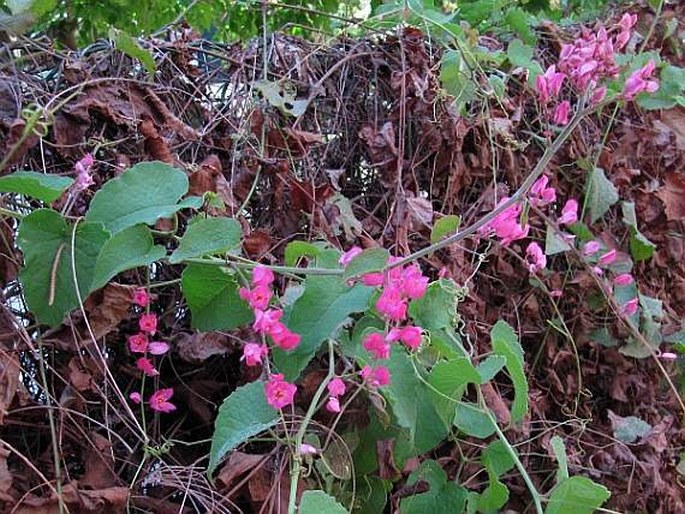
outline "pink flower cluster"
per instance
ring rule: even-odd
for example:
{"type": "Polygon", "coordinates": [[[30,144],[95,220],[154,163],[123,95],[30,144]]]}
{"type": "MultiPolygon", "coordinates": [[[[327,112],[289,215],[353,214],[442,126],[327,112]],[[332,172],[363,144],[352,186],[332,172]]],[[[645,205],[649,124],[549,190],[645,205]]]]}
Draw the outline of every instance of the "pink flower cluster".
{"type": "MultiPolygon", "coordinates": [[[[146,313],[141,315],[138,321],[139,332],[128,337],[128,346],[130,353],[143,355],[136,360],[136,367],[147,376],[158,376],[158,372],[149,356],[156,356],[163,355],[169,351],[169,345],[165,342],[150,339],[157,331],[158,317],[153,313],[146,313]]],[[[173,394],[173,389],[168,388],[155,391],[148,400],[151,409],[161,412],[171,412],[176,408],[169,400],[173,394]]],[[[134,292],[132,303],[146,309],[150,303],[150,297],[145,289],[139,288],[134,292]]],[[[138,392],[133,392],[128,397],[137,404],[142,402],[142,395],[138,392]]]]}
{"type": "MultiPolygon", "coordinates": [[[[424,296],[428,286],[429,278],[423,275],[419,266],[415,263],[402,267],[397,266],[384,273],[380,272],[365,274],[361,279],[364,284],[368,286],[381,288],[381,293],[375,305],[376,309],[391,326],[386,334],[372,333],[365,337],[362,344],[375,360],[387,360],[390,356],[391,343],[401,342],[411,350],[417,350],[421,345],[423,328],[411,325],[399,326],[407,320],[409,302],[424,296]]],[[[361,371],[361,376],[373,387],[380,387],[390,383],[390,373],[386,366],[379,365],[374,367],[367,365],[361,371]]],[[[341,257],[340,264],[346,265],[363,250],[358,247],[353,247],[341,257]]],[[[397,262],[398,258],[391,257],[389,261],[391,265],[397,262]]]]}
{"type": "Polygon", "coordinates": [[[285,381],[282,374],[273,374],[265,385],[265,395],[268,403],[275,409],[279,410],[293,403],[297,388],[298,387],[285,381]]]}
{"type": "Polygon", "coordinates": [[[94,182],[91,173],[91,169],[94,164],[94,158],[89,152],[75,164],[76,178],[73,186],[76,191],[85,191],[90,186],[94,184],[94,182]]]}
{"type": "Polygon", "coordinates": [[[327,388],[329,393],[329,397],[327,403],[326,408],[329,412],[338,413],[340,412],[340,403],[339,399],[346,393],[346,388],[345,384],[342,379],[337,377],[328,382],[327,388]]]}
{"type": "MultiPolygon", "coordinates": [[[[545,73],[536,78],[535,89],[539,99],[551,116],[553,123],[563,126],[567,124],[572,107],[568,99],[557,103],[552,112],[550,103],[559,97],[563,84],[566,79],[582,94],[587,94],[593,105],[602,101],[606,95],[607,89],[601,84],[604,80],[617,78],[620,71],[614,56],[625,47],[631,36],[631,31],[637,20],[637,15],[625,14],[617,25],[608,31],[602,26],[595,33],[583,28],[582,35],[571,44],[563,44],[559,57],[558,63],[548,67],[545,73]]],[[[655,92],[659,86],[658,81],[651,78],[655,65],[651,60],[647,65],[631,74],[624,86],[623,99],[632,100],[639,92],[655,92]]]]}
{"type": "MultiPolygon", "coordinates": [[[[275,345],[286,351],[296,348],[301,340],[301,336],[289,330],[280,320],[283,314],[282,310],[269,308],[272,296],[271,286],[274,280],[274,274],[269,268],[260,265],[254,268],[251,283],[251,288],[240,288],[239,293],[241,298],[248,302],[254,313],[255,318],[253,329],[262,336],[269,336],[275,345]]],[[[254,365],[261,364],[261,359],[268,354],[266,347],[251,343],[245,347],[243,357],[247,365],[254,365]]]]}

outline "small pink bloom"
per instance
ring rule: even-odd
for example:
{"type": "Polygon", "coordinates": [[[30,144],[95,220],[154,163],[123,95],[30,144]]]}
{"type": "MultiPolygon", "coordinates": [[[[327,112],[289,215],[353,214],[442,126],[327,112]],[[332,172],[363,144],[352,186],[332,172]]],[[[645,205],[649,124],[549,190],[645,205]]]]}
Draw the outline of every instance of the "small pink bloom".
{"type": "Polygon", "coordinates": [[[401,332],[399,337],[402,342],[408,347],[412,350],[416,350],[420,347],[422,339],[422,328],[417,326],[408,326],[401,329],[401,332]]]}
{"type": "Polygon", "coordinates": [[[383,285],[384,281],[384,276],[382,272],[375,272],[373,273],[366,274],[362,276],[362,281],[364,285],[372,287],[377,287],[383,285]]]}
{"type": "Polygon", "coordinates": [[[264,311],[257,309],[254,310],[255,320],[253,324],[253,329],[257,332],[263,335],[271,332],[274,326],[278,324],[283,314],[282,310],[271,309],[264,311]]]}
{"type": "Polygon", "coordinates": [[[342,255],[339,260],[339,264],[344,267],[345,267],[357,256],[362,253],[363,249],[357,246],[353,246],[353,247],[342,255]]]}
{"type": "Polygon", "coordinates": [[[596,105],[600,103],[606,97],[607,89],[604,85],[599,87],[595,88],[590,97],[590,102],[592,105],[596,105]]]}
{"type": "Polygon", "coordinates": [[[562,290],[558,289],[554,289],[550,291],[550,296],[554,298],[558,298],[562,296],[563,294],[562,290]]]}
{"type": "Polygon", "coordinates": [[[625,13],[622,17],[618,24],[621,29],[627,31],[631,29],[635,25],[637,21],[637,14],[625,13]]]}
{"type": "Polygon", "coordinates": [[[389,369],[383,366],[379,366],[374,368],[367,365],[360,371],[361,377],[368,381],[370,386],[375,388],[384,386],[390,384],[390,374],[389,369]]]}
{"type": "Polygon", "coordinates": [[[157,317],[154,313],[150,313],[141,315],[139,322],[139,327],[141,331],[153,335],[157,330],[157,317]]]}
{"type": "Polygon", "coordinates": [[[618,286],[624,286],[632,284],[634,280],[631,274],[629,273],[625,273],[619,275],[614,278],[613,283],[618,286]]]}
{"type": "Polygon", "coordinates": [[[601,246],[599,242],[595,241],[590,241],[584,245],[583,248],[582,252],[584,256],[589,256],[594,254],[599,251],[599,250],[601,246]]]}
{"type": "Polygon", "coordinates": [[[173,404],[169,402],[170,399],[173,395],[173,388],[165,388],[157,391],[152,394],[149,400],[150,408],[156,411],[168,413],[173,411],[177,408],[173,404]]]}
{"type": "Polygon", "coordinates": [[[401,321],[405,319],[407,314],[407,303],[402,297],[400,290],[389,286],[384,289],[376,303],[376,309],[390,321],[401,321]]]}
{"type": "Polygon", "coordinates": [[[417,264],[411,264],[402,270],[401,275],[401,292],[410,299],[417,299],[423,297],[428,287],[429,278],[424,276],[423,275],[420,268],[417,264]]]}
{"type": "Polygon", "coordinates": [[[678,356],[674,353],[670,352],[662,352],[659,356],[661,359],[671,361],[676,360],[678,356]]]}
{"type": "Polygon", "coordinates": [[[329,382],[327,386],[328,391],[331,396],[340,396],[344,395],[346,391],[346,387],[344,381],[341,379],[336,377],[329,382]]]}
{"type": "Polygon", "coordinates": [[[607,266],[614,262],[616,260],[617,254],[617,249],[613,249],[609,251],[600,256],[598,260],[598,264],[602,266],[607,266]]]}
{"type": "Polygon", "coordinates": [[[155,368],[151,361],[148,358],[142,357],[136,361],[136,365],[139,370],[143,371],[144,374],[148,376],[155,376],[160,374],[155,368]]]}
{"type": "Polygon", "coordinates": [[[131,392],[129,396],[130,400],[136,404],[140,404],[142,400],[142,398],[139,392],[131,392]]]}
{"type": "Polygon", "coordinates": [[[620,306],[619,310],[619,314],[624,317],[628,317],[633,315],[637,312],[639,299],[636,297],[627,302],[620,306]]]}
{"type": "Polygon", "coordinates": [[[258,285],[251,289],[241,288],[239,290],[239,294],[242,299],[248,302],[252,309],[266,310],[268,308],[272,293],[271,288],[265,285],[258,285]]]}
{"type": "Polygon", "coordinates": [[[334,396],[330,396],[328,400],[326,406],[326,408],[329,412],[338,413],[341,411],[340,405],[339,398],[334,396]]]}
{"type": "Polygon", "coordinates": [[[553,123],[557,125],[564,126],[568,124],[569,120],[569,115],[571,110],[571,106],[570,101],[566,100],[557,105],[555,109],[553,117],[553,123]]]}
{"type": "Polygon", "coordinates": [[[304,443],[302,443],[299,448],[298,453],[303,456],[310,455],[316,455],[317,453],[317,449],[311,445],[304,443]]]}
{"type": "Polygon", "coordinates": [[[632,73],[626,81],[623,92],[623,97],[629,101],[634,99],[639,93],[646,92],[652,93],[658,90],[659,86],[658,80],[650,80],[655,69],[655,64],[653,60],[650,60],[646,65],[632,73]]]}
{"type": "Polygon", "coordinates": [[[578,202],[573,199],[569,199],[565,204],[562,210],[562,213],[558,220],[558,224],[563,225],[561,224],[570,225],[576,223],[578,220],[578,202]]]}
{"type": "MultiPolygon", "coordinates": [[[[501,244],[506,247],[513,241],[527,237],[529,229],[529,225],[522,226],[519,221],[519,217],[522,208],[520,204],[514,204],[499,214],[478,232],[486,234],[493,231],[497,237],[501,238],[501,244]]],[[[498,206],[508,201],[509,197],[504,197],[498,204],[498,206]]]]}
{"type": "Polygon", "coordinates": [[[546,257],[540,245],[536,242],[531,242],[528,246],[526,250],[526,260],[528,263],[528,268],[530,273],[534,273],[546,267],[547,261],[546,257]]]}
{"type": "Polygon", "coordinates": [[[275,278],[273,273],[270,268],[260,264],[256,266],[253,270],[252,277],[252,286],[260,286],[269,287],[273,282],[275,278]]]}
{"type": "Polygon", "coordinates": [[[91,169],[94,163],[94,159],[91,154],[87,154],[75,164],[76,178],[73,187],[78,191],[85,191],[89,186],[95,184],[91,175],[91,169]]]}
{"type": "Polygon", "coordinates": [[[546,103],[550,99],[558,96],[566,76],[562,73],[557,73],[555,65],[550,65],[544,74],[537,77],[536,79],[535,88],[539,98],[542,103],[546,103]]]}
{"type": "Polygon", "coordinates": [[[291,350],[297,347],[301,341],[301,337],[300,335],[290,331],[283,323],[277,322],[271,329],[269,333],[274,343],[280,348],[285,351],[291,350]]]}
{"type": "Polygon", "coordinates": [[[160,341],[151,341],[148,345],[148,350],[150,354],[155,355],[163,355],[169,351],[169,346],[166,342],[160,341]]]}
{"type": "Polygon", "coordinates": [[[144,333],[140,333],[128,337],[128,342],[129,348],[132,353],[146,353],[148,346],[148,337],[144,333]]]}
{"type": "Polygon", "coordinates": [[[552,187],[547,187],[549,178],[545,175],[543,175],[536,180],[530,190],[529,199],[532,205],[541,206],[554,202],[556,199],[556,190],[552,187]]]}
{"type": "Polygon", "coordinates": [[[244,360],[247,366],[254,366],[262,364],[262,359],[268,355],[268,348],[266,345],[255,343],[247,343],[243,348],[243,355],[240,360],[244,360]]]}
{"type": "Polygon", "coordinates": [[[591,268],[594,274],[598,276],[602,276],[604,272],[599,266],[594,266],[591,268]]]}
{"type": "Polygon", "coordinates": [[[133,303],[141,307],[147,307],[150,303],[150,297],[147,291],[143,288],[139,288],[134,291],[133,296],[133,303]]]}
{"type": "Polygon", "coordinates": [[[276,374],[271,376],[269,380],[265,385],[265,393],[268,403],[275,409],[281,409],[286,406],[292,404],[297,390],[297,386],[284,381],[282,374],[276,374]]]}

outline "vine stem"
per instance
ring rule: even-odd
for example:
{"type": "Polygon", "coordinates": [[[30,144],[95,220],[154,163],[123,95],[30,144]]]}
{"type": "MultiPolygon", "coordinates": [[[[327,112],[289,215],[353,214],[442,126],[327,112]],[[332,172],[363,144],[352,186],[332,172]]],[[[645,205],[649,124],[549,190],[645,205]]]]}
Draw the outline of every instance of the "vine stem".
{"type": "Polygon", "coordinates": [[[328,373],[321,383],[316,391],[298,431],[295,438],[294,460],[291,472],[290,485],[290,491],[288,505],[288,514],[296,514],[296,504],[297,486],[302,465],[302,457],[299,452],[304,437],[309,424],[316,410],[320,400],[329,382],[331,381],[335,374],[334,347],[333,342],[330,338],[328,341],[329,355],[329,368],[328,373]]]}

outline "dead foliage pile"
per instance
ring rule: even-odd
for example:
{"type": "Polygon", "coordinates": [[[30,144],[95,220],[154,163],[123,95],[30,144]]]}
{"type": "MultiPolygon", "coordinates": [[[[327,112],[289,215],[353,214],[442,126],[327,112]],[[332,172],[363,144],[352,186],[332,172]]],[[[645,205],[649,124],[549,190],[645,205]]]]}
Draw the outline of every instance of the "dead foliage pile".
{"type": "MultiPolygon", "coordinates": [[[[493,208],[495,194],[515,190],[542,153],[539,112],[522,81],[512,80],[502,103],[484,97],[464,117],[455,112],[438,79],[440,53],[418,29],[407,28],[393,35],[336,41],[326,46],[278,35],[245,45],[222,46],[180,30],[148,42],[158,67],[152,82],[138,63],[101,42],[77,53],[55,51],[47,40],[13,42],[0,57],[0,155],[7,163],[0,173],[22,168],[70,176],[75,162],[88,151],[97,155],[95,182],[89,194],[134,163],[153,159],[171,163],[189,173],[192,195],[212,191],[222,202],[209,207],[213,215],[238,216],[245,233],[244,250],[252,259],[281,264],[287,242],[325,238],[338,247],[382,245],[400,256],[427,245],[432,224],[443,215],[458,214],[467,225],[493,208]],[[33,104],[46,109],[37,129],[24,138],[24,110],[33,104]]],[[[72,512],[119,512],[128,501],[134,511],[182,512],[273,512],[287,500],[287,466],[281,454],[268,446],[234,454],[211,485],[203,475],[209,444],[182,445],[209,439],[218,404],[233,388],[253,377],[239,361],[241,333],[193,333],[176,285],[154,289],[161,315],[161,331],[172,344],[172,354],[161,369],[163,383],[176,390],[177,413],[148,420],[147,431],[158,444],[175,441],[139,470],[143,444],[133,437],[97,366],[83,349],[91,343],[83,318],[75,312],[61,328],[39,334],[22,305],[16,274],[21,258],[15,247],[16,223],[3,217],[0,270],[4,296],[0,338],[0,501],[22,513],[55,512],[56,498],[51,431],[37,357],[45,359],[65,485],[63,495],[72,512]]],[[[517,255],[494,245],[481,264],[474,240],[425,258],[421,265],[436,276],[439,270],[470,289],[459,310],[471,341],[484,354],[489,326],[502,317],[520,330],[528,365],[532,414],[522,427],[507,432],[540,489],[553,474],[548,441],[556,433],[566,440],[572,474],[586,474],[612,490],[612,509],[672,513],[685,510],[676,464],[684,439],[678,405],[652,359],[636,360],[591,340],[588,333],[604,326],[615,339],[626,335],[613,319],[599,316],[587,303],[594,286],[581,268],[567,276],[569,263],[562,255],[551,260],[549,284],[564,290],[559,309],[577,345],[578,361],[569,341],[547,323],[557,316],[548,297],[532,286],[517,255]],[[655,426],[648,437],[630,446],[613,439],[612,425],[633,414],[655,426]]],[[[620,112],[598,161],[625,200],[634,200],[642,232],[659,246],[654,257],[634,270],[642,291],[665,301],[665,333],[678,331],[685,312],[685,166],[685,110],[645,113],[632,108],[620,112]]],[[[107,351],[108,365],[123,391],[133,390],[138,377],[132,358],[125,352],[125,338],[136,330],[129,307],[132,286],[147,280],[140,272],[128,272],[89,299],[85,308],[99,345],[107,351]]],[[[579,128],[549,168],[560,197],[582,197],[585,173],[576,163],[596,151],[611,112],[606,112],[579,128]]],[[[478,449],[467,443],[446,443],[433,453],[451,477],[469,478],[463,461],[478,449]]],[[[615,210],[594,228],[607,241],[626,248],[628,229],[615,210]]],[[[514,472],[504,478],[512,491],[511,509],[525,511],[527,494],[522,480],[514,472]]],[[[541,39],[551,55],[576,32],[547,30],[541,39]]],[[[178,279],[179,267],[165,266],[154,271],[156,282],[178,279]]],[[[501,384],[489,400],[493,407],[512,398],[508,384],[501,384]]],[[[304,397],[310,396],[320,372],[314,365],[304,380],[304,397]]],[[[90,196],[82,196],[72,213],[84,214],[90,196]]],[[[531,235],[544,240],[543,228],[531,235]]]]}

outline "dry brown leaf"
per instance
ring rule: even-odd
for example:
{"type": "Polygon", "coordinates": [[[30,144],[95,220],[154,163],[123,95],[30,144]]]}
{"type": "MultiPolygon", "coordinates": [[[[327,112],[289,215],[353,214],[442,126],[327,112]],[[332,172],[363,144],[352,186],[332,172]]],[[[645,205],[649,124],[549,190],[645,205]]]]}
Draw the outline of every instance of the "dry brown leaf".
{"type": "Polygon", "coordinates": [[[229,488],[235,480],[252,469],[258,468],[269,455],[260,455],[248,454],[238,451],[233,451],[230,455],[227,461],[221,468],[217,476],[217,480],[222,483],[224,487],[229,488]]]}
{"type": "Polygon", "coordinates": [[[670,172],[665,175],[664,180],[664,185],[656,193],[659,198],[664,204],[666,216],[669,221],[685,220],[685,178],[680,173],[674,172],[670,172]]]}
{"type": "Polygon", "coordinates": [[[0,426],[4,421],[4,417],[7,413],[16,394],[20,385],[20,365],[17,357],[4,349],[0,351],[0,426]]]}
{"type": "Polygon", "coordinates": [[[7,459],[11,452],[0,443],[0,501],[10,502],[14,499],[9,493],[12,486],[13,477],[8,468],[7,459]]]}
{"type": "Polygon", "coordinates": [[[193,363],[201,363],[213,356],[226,354],[232,352],[232,347],[227,336],[215,332],[191,333],[180,333],[175,336],[173,340],[173,346],[181,359],[193,363]]]}
{"type": "Polygon", "coordinates": [[[90,443],[84,446],[84,462],[85,470],[84,475],[79,481],[81,487],[89,489],[105,489],[117,485],[118,481],[114,468],[115,464],[110,441],[101,435],[91,431],[91,439],[90,443]]]}
{"type": "Polygon", "coordinates": [[[122,321],[128,317],[135,287],[111,282],[102,289],[95,292],[89,296],[85,303],[86,310],[89,314],[89,321],[96,339],[100,339],[115,329],[122,321]]]}
{"type": "MultiPolygon", "coordinates": [[[[116,487],[94,490],[78,490],[73,483],[67,483],[62,490],[62,498],[72,513],[87,514],[120,514],[124,512],[129,494],[129,489],[124,487],[116,487]]],[[[54,493],[47,497],[41,497],[33,495],[25,496],[21,504],[12,511],[17,514],[56,514],[60,512],[58,499],[54,493]]]]}

